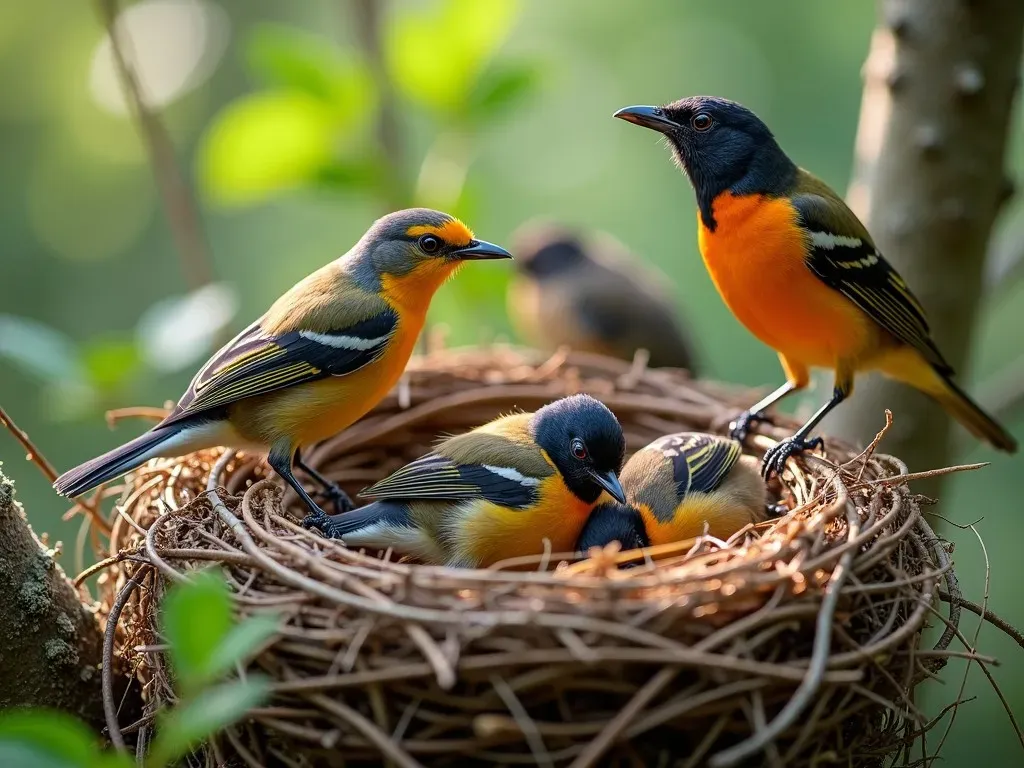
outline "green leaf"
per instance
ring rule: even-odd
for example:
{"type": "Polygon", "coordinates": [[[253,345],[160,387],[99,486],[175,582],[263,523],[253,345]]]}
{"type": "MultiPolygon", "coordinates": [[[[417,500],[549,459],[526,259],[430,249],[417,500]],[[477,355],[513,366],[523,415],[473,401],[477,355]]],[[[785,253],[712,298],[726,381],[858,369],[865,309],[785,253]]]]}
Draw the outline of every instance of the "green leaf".
{"type": "Polygon", "coordinates": [[[206,678],[211,680],[233,669],[236,664],[247,661],[250,655],[277,633],[280,621],[276,614],[258,614],[250,617],[241,623],[232,628],[214,650],[207,663],[205,670],[206,678]]]}
{"type": "Polygon", "coordinates": [[[354,56],[348,55],[328,38],[279,25],[265,24],[256,28],[250,35],[246,45],[246,58],[249,68],[268,85],[302,92],[321,101],[330,108],[340,128],[363,116],[374,114],[376,97],[373,80],[365,64],[354,56]]]}
{"type": "Polygon", "coordinates": [[[195,698],[180,705],[169,712],[159,720],[156,737],[151,750],[150,760],[153,765],[161,766],[171,764],[212,734],[227,727],[265,700],[269,693],[270,685],[264,677],[251,676],[245,681],[233,681],[202,691],[195,698]]]}
{"type": "Polygon", "coordinates": [[[163,634],[170,647],[169,651],[172,667],[184,690],[188,692],[211,680],[210,671],[219,646],[231,631],[233,618],[228,588],[219,572],[211,569],[196,573],[190,581],[172,586],[164,600],[162,618],[163,634]]]}
{"type": "Polygon", "coordinates": [[[83,347],[82,356],[89,382],[99,389],[112,389],[124,383],[140,369],[142,361],[140,352],[133,341],[114,337],[107,337],[89,341],[83,347]]]}
{"type": "Polygon", "coordinates": [[[313,182],[317,186],[324,189],[333,191],[366,190],[376,189],[380,183],[385,173],[379,161],[369,157],[363,157],[356,159],[349,159],[341,158],[331,160],[319,169],[313,182]]]}
{"type": "Polygon", "coordinates": [[[475,82],[510,30],[518,8],[518,0],[443,0],[430,11],[401,11],[388,27],[388,34],[385,40],[385,53],[391,75],[397,86],[408,98],[443,114],[456,115],[464,113],[475,82]]]}
{"type": "Polygon", "coordinates": [[[66,713],[49,710],[15,710],[0,715],[0,765],[30,768],[123,768],[132,765],[127,758],[111,753],[106,755],[101,751],[99,741],[84,723],[66,713]]]}
{"type": "Polygon", "coordinates": [[[200,178],[207,193],[220,203],[250,203],[281,191],[294,188],[310,181],[331,158],[335,136],[336,120],[330,108],[318,99],[297,91],[276,91],[249,95],[232,102],[219,113],[205,135],[198,153],[200,178]]]}
{"type": "Polygon", "coordinates": [[[468,114],[475,119],[490,119],[498,115],[522,99],[537,87],[540,77],[539,69],[531,64],[520,63],[518,64],[491,67],[486,70],[477,82],[471,94],[468,106],[468,114]]]}
{"type": "Polygon", "coordinates": [[[73,341],[61,332],[49,326],[31,319],[19,316],[0,314],[0,358],[5,358],[28,373],[47,381],[85,380],[85,373],[78,352],[73,341]]]}

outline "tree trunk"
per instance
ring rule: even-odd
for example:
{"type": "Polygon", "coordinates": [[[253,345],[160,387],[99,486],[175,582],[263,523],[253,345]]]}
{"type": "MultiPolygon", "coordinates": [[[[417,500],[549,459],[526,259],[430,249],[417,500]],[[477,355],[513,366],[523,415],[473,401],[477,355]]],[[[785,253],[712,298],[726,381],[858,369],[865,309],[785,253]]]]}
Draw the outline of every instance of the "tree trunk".
{"type": "Polygon", "coordinates": [[[14,485],[0,472],[0,710],[22,706],[51,707],[74,713],[99,730],[103,722],[100,677],[102,638],[95,616],[82,604],[79,593],[28,525],[21,505],[14,500],[14,485]]]}
{"type": "MultiPolygon", "coordinates": [[[[864,89],[849,203],[869,228],[881,252],[894,264],[926,308],[937,344],[965,383],[965,368],[982,289],[985,256],[993,224],[1012,187],[1003,168],[1013,102],[1018,86],[1024,19],[1023,0],[879,0],[879,18],[864,71],[864,89]]],[[[859,380],[854,398],[826,421],[823,431],[864,443],[881,427],[885,407],[894,413],[894,423],[883,449],[903,459],[915,471],[949,464],[951,419],[926,397],[906,386],[874,376],[859,380]]],[[[935,486],[920,489],[933,494],[935,486]]]]}

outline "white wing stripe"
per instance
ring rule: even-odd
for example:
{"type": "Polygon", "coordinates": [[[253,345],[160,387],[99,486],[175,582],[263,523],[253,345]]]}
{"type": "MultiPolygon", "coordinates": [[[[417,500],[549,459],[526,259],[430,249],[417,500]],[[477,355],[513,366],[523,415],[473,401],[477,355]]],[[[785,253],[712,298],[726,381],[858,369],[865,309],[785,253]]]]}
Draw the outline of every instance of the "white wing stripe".
{"type": "Polygon", "coordinates": [[[837,235],[828,232],[812,231],[810,234],[812,244],[816,247],[831,250],[837,247],[854,248],[860,247],[864,244],[859,238],[837,235]]]}
{"type": "Polygon", "coordinates": [[[489,465],[483,464],[483,468],[495,474],[524,486],[537,486],[540,482],[538,478],[526,476],[512,468],[489,465]]]}
{"type": "Polygon", "coordinates": [[[308,340],[334,348],[364,351],[372,349],[386,342],[390,334],[370,339],[355,336],[326,334],[303,330],[298,335],[308,340]]]}

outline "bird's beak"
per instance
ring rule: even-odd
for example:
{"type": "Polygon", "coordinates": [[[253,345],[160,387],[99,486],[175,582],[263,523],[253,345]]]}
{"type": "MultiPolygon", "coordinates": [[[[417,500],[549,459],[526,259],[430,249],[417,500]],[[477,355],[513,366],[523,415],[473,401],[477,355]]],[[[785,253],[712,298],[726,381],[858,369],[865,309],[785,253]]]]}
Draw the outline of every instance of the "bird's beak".
{"type": "Polygon", "coordinates": [[[626,503],[624,491],[615,472],[610,471],[605,473],[601,473],[594,470],[589,470],[591,476],[596,483],[613,497],[617,501],[622,504],[626,503]]]}
{"type": "Polygon", "coordinates": [[[679,127],[676,123],[666,117],[662,108],[654,106],[630,106],[621,109],[614,113],[614,117],[663,133],[667,133],[679,127]]]}
{"type": "Polygon", "coordinates": [[[458,260],[482,260],[511,259],[512,255],[508,251],[497,245],[486,241],[473,239],[468,245],[451,252],[452,257],[458,260]]]}

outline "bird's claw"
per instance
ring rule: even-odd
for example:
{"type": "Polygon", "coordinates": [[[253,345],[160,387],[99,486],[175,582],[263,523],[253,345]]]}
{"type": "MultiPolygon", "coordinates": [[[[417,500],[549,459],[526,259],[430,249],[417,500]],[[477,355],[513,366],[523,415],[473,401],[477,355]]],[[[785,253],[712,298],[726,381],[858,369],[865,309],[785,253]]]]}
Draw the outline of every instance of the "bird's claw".
{"type": "Polygon", "coordinates": [[[822,438],[818,437],[808,440],[796,436],[792,436],[781,441],[767,451],[762,462],[761,472],[763,479],[768,480],[773,474],[781,476],[787,460],[797,454],[823,447],[824,443],[822,438]]]}
{"type": "Polygon", "coordinates": [[[730,432],[730,436],[741,443],[745,441],[751,429],[758,423],[771,423],[771,417],[762,411],[757,412],[746,410],[741,413],[729,426],[730,432]]]}
{"type": "Polygon", "coordinates": [[[301,522],[301,526],[308,530],[313,528],[317,528],[323,530],[323,526],[328,520],[328,516],[321,510],[316,510],[318,511],[308,514],[301,522]]]}
{"type": "Polygon", "coordinates": [[[340,514],[353,510],[355,506],[350,497],[336,484],[333,483],[316,492],[316,495],[321,497],[326,500],[333,503],[336,513],[340,514]]]}

